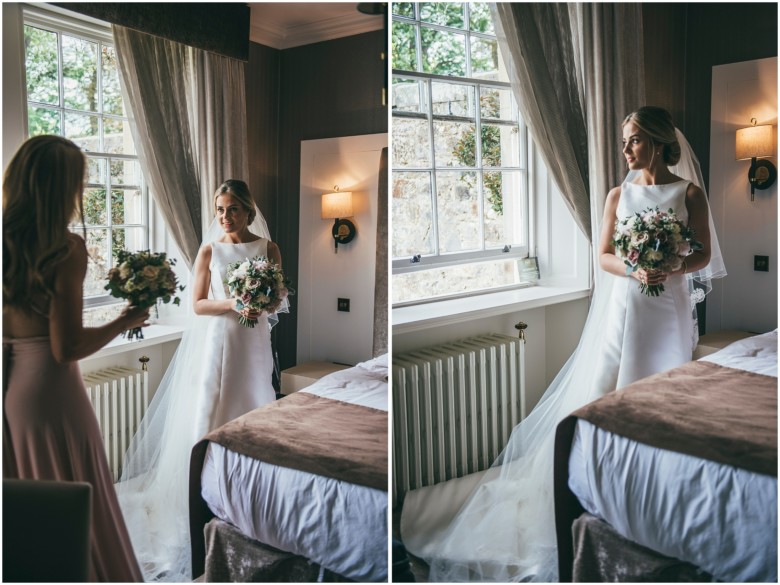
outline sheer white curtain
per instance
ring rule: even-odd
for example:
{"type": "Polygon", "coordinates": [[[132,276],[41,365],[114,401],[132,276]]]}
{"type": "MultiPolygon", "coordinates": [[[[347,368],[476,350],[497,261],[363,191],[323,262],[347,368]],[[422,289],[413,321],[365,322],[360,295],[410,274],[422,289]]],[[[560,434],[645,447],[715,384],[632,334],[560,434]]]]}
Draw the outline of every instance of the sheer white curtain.
{"type": "Polygon", "coordinates": [[[229,178],[246,179],[248,170],[244,63],[120,26],[114,25],[113,31],[125,101],[128,109],[131,130],[143,171],[168,228],[182,253],[188,267],[192,267],[205,229],[212,219],[212,195],[221,182],[229,178]]]}
{"type": "Polygon", "coordinates": [[[492,6],[498,38],[519,107],[548,169],[564,197],[578,225],[590,240],[597,239],[604,201],[609,188],[620,184],[627,170],[622,162],[620,123],[625,115],[645,104],[641,4],[561,3],[499,3],[492,6]]]}

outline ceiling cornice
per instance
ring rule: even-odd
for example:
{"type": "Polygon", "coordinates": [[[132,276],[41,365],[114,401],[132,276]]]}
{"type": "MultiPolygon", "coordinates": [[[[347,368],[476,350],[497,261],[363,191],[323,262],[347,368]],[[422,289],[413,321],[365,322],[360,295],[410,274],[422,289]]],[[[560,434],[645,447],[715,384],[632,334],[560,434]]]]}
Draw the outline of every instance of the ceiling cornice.
{"type": "Polygon", "coordinates": [[[364,33],[382,29],[383,19],[377,16],[367,19],[365,15],[355,11],[354,15],[343,15],[314,22],[285,28],[266,23],[258,25],[252,24],[250,28],[250,41],[277,49],[285,49],[364,33]]]}

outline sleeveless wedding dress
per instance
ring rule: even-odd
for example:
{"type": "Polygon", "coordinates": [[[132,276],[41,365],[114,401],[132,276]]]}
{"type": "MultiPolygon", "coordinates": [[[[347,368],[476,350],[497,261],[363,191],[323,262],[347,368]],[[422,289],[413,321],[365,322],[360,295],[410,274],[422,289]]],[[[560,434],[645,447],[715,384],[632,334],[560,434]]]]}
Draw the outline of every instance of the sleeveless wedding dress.
{"type": "MultiPolygon", "coordinates": [[[[146,580],[178,582],[191,580],[191,557],[189,532],[188,485],[191,448],[208,432],[237,417],[275,400],[275,391],[272,384],[273,362],[268,317],[262,313],[253,329],[240,325],[237,312],[231,311],[218,316],[191,316],[194,324],[184,335],[202,338],[202,342],[185,343],[183,338],[126,458],[121,480],[116,487],[135,551],[146,580]]],[[[228,293],[225,282],[228,263],[267,254],[268,239],[261,238],[253,242],[234,244],[212,242],[210,299],[227,299],[228,293]]]]}
{"type": "MultiPolygon", "coordinates": [[[[530,415],[514,429],[508,445],[493,467],[484,472],[407,492],[403,504],[401,522],[402,539],[409,552],[428,561],[431,581],[452,582],[491,581],[497,582],[558,581],[553,495],[553,450],[555,430],[559,421],[581,406],[634,381],[690,361],[695,342],[690,291],[685,276],[671,276],[664,284],[665,290],[659,297],[645,296],[635,279],[602,274],[609,279],[606,308],[599,323],[590,316],[579,346],[530,415]]],[[[683,180],[672,184],[647,186],[623,183],[616,215],[621,218],[658,206],[662,211],[672,208],[683,222],[687,222],[686,193],[690,181],[683,180]]]]}

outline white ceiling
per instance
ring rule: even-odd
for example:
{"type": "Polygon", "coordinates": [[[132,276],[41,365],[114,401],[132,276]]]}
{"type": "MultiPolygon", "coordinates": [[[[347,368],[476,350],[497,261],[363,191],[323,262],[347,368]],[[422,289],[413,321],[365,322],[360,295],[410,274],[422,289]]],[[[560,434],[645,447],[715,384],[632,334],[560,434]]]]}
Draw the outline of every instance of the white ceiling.
{"type": "Polygon", "coordinates": [[[382,15],[367,15],[357,11],[357,3],[295,2],[257,2],[248,4],[251,12],[250,40],[276,49],[284,49],[353,35],[381,29],[383,25],[382,15]]]}

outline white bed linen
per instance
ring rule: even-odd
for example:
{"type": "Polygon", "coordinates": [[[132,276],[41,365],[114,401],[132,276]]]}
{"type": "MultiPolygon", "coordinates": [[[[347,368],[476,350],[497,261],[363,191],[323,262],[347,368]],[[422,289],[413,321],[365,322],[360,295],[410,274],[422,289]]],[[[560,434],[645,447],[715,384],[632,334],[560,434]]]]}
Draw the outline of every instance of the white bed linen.
{"type": "MultiPolygon", "coordinates": [[[[578,420],[569,463],[569,486],[587,511],[609,523],[619,533],[629,539],[668,556],[690,562],[709,572],[719,580],[729,582],[762,581],[777,582],[777,478],[764,475],[635,442],[602,430],[584,420],[578,420]]],[[[770,333],[739,341],[702,360],[777,377],[777,330],[770,333]]]]}
{"type": "MultiPolygon", "coordinates": [[[[271,546],[303,556],[338,574],[360,582],[387,582],[387,518],[388,492],[262,462],[230,451],[212,442],[207,450],[202,473],[202,496],[216,516],[239,528],[244,534],[271,546]]],[[[329,375],[301,391],[308,393],[383,410],[388,410],[387,360],[385,356],[329,375]]]]}

